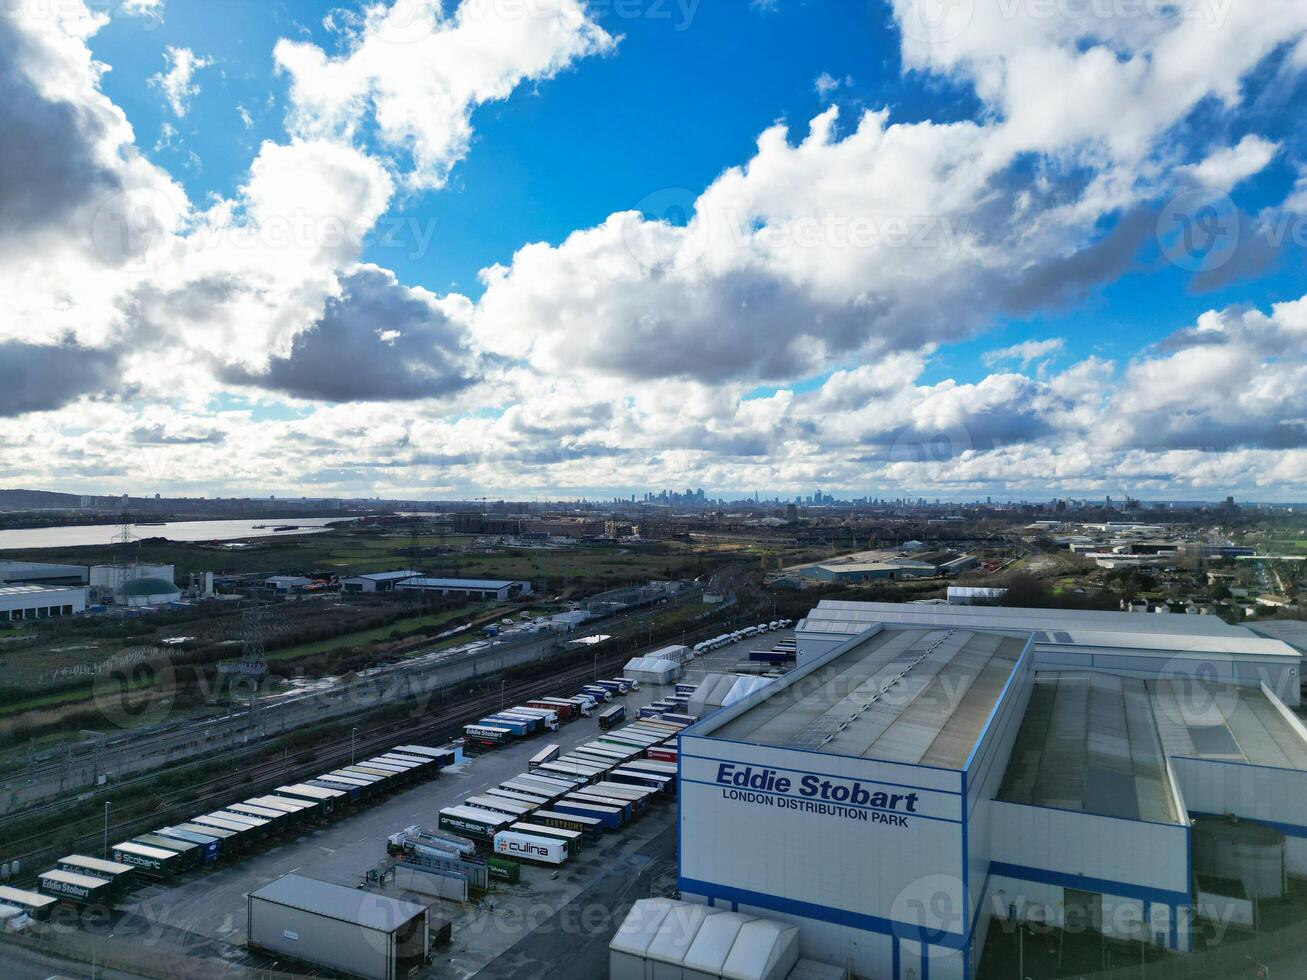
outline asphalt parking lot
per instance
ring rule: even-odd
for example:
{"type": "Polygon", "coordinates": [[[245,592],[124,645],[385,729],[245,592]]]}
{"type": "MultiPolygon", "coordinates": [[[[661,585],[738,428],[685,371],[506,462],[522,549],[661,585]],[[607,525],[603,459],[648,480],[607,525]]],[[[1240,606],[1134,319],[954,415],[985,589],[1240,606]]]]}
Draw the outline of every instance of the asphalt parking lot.
{"type": "MultiPolygon", "coordinates": [[[[567,748],[598,736],[596,718],[568,721],[559,730],[472,757],[442,772],[438,780],[417,784],[291,838],[283,838],[208,872],[195,871],[166,882],[138,887],[120,902],[109,923],[82,923],[77,930],[92,931],[105,946],[126,943],[204,959],[208,976],[214,966],[295,968],[245,951],[246,894],[290,872],[353,887],[361,883],[369,870],[387,865],[385,838],[411,824],[436,827],[438,811],[527,770],[527,760],[549,742],[567,748]]],[[[488,976],[545,976],[559,961],[547,951],[559,946],[574,950],[582,937],[597,944],[606,963],[606,945],[633,898],[648,897],[648,871],[675,869],[675,805],[663,804],[619,832],[612,832],[558,869],[524,865],[520,884],[499,886],[480,907],[416,896],[389,885],[382,893],[431,905],[436,915],[454,922],[454,939],[424,976],[469,978],[507,953],[514,968],[497,965],[488,976]],[[568,908],[582,895],[585,907],[568,908]]],[[[641,706],[673,692],[670,687],[646,687],[614,702],[627,704],[629,722],[641,706]]]]}

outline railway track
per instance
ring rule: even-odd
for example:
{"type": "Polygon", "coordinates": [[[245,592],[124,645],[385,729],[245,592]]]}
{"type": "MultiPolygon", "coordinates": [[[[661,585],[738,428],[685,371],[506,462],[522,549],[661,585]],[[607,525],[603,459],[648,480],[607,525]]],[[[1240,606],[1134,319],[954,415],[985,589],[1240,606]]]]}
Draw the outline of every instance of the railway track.
{"type": "MultiPolygon", "coordinates": [[[[108,825],[108,839],[113,843],[233,801],[233,795],[254,796],[283,784],[315,776],[355,757],[371,756],[400,743],[421,738],[444,742],[461,735],[463,725],[477,720],[490,711],[525,698],[566,693],[594,675],[594,664],[571,668],[548,677],[505,683],[502,690],[448,706],[439,718],[381,724],[359,732],[353,737],[337,738],[315,748],[312,761],[300,762],[291,756],[191,785],[185,792],[163,797],[156,809],[147,814],[108,825]]],[[[89,816],[79,821],[82,831],[70,845],[49,843],[49,831],[8,842],[3,860],[21,862],[20,879],[27,878],[73,850],[95,855],[104,847],[105,830],[100,818],[89,816]]],[[[629,655],[599,659],[602,673],[622,664],[629,655]]]]}

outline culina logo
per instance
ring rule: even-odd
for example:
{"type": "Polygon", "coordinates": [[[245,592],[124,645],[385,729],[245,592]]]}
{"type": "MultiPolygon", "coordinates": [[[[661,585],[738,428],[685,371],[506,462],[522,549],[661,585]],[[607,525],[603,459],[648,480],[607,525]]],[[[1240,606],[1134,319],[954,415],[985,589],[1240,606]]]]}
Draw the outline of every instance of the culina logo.
{"type": "Polygon", "coordinates": [[[772,769],[723,763],[717,769],[716,782],[723,787],[723,799],[826,815],[838,816],[854,821],[877,823],[900,827],[908,827],[906,815],[917,813],[919,796],[916,792],[898,793],[869,788],[860,781],[826,777],[810,774],[799,774],[797,779],[772,769]]]}

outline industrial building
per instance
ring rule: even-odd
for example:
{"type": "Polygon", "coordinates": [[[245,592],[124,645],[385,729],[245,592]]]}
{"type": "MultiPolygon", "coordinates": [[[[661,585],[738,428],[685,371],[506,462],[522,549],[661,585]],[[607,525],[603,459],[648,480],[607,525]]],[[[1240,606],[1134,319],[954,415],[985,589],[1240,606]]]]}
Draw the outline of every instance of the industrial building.
{"type": "Polygon", "coordinates": [[[905,559],[892,559],[884,561],[850,562],[822,564],[807,566],[802,569],[802,577],[819,581],[849,584],[871,581],[892,581],[914,578],[933,577],[939,574],[939,569],[933,564],[905,559]]]}
{"type": "Polygon", "coordinates": [[[161,606],[179,602],[181,598],[181,591],[171,580],[147,576],[128,579],[117,588],[114,594],[114,600],[117,605],[133,608],[145,608],[161,606]]]}
{"type": "Polygon", "coordinates": [[[823,603],[798,625],[799,667],[680,733],[679,879],[682,898],[718,909],[787,921],[800,927],[800,956],[844,967],[857,976],[902,979],[974,978],[991,919],[1034,921],[1188,953],[1197,917],[1207,910],[1283,894],[1286,876],[1307,876],[1307,731],[1276,690],[1297,692],[1298,654],[1281,643],[1191,617],[864,603],[823,603]]]}
{"type": "Polygon", "coordinates": [[[532,594],[532,587],[529,581],[466,579],[417,577],[404,580],[394,586],[396,591],[428,593],[443,596],[459,596],[474,600],[493,600],[502,601],[519,596],[532,594]]]}
{"type": "Polygon", "coordinates": [[[392,591],[397,584],[406,580],[421,577],[422,573],[414,570],[399,570],[386,572],[371,573],[344,578],[340,581],[344,592],[385,592],[392,591]]]}
{"type": "Polygon", "coordinates": [[[84,613],[87,607],[88,589],[84,587],[61,586],[53,587],[30,584],[0,586],[0,622],[53,618],[84,613]]]}
{"type": "Polygon", "coordinates": [[[9,585],[77,586],[88,584],[88,570],[86,566],[71,564],[38,563],[24,561],[0,560],[0,586],[9,585]]]}

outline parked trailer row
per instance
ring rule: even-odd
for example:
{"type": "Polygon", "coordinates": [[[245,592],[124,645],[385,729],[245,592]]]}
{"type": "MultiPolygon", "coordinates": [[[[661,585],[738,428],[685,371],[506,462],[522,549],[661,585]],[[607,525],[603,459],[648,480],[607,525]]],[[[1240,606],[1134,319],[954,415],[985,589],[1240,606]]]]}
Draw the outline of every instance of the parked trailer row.
{"type": "Polygon", "coordinates": [[[0,885],[0,903],[20,908],[30,917],[37,920],[47,920],[50,916],[54,907],[58,904],[59,899],[55,897],[21,889],[0,885]]]}

